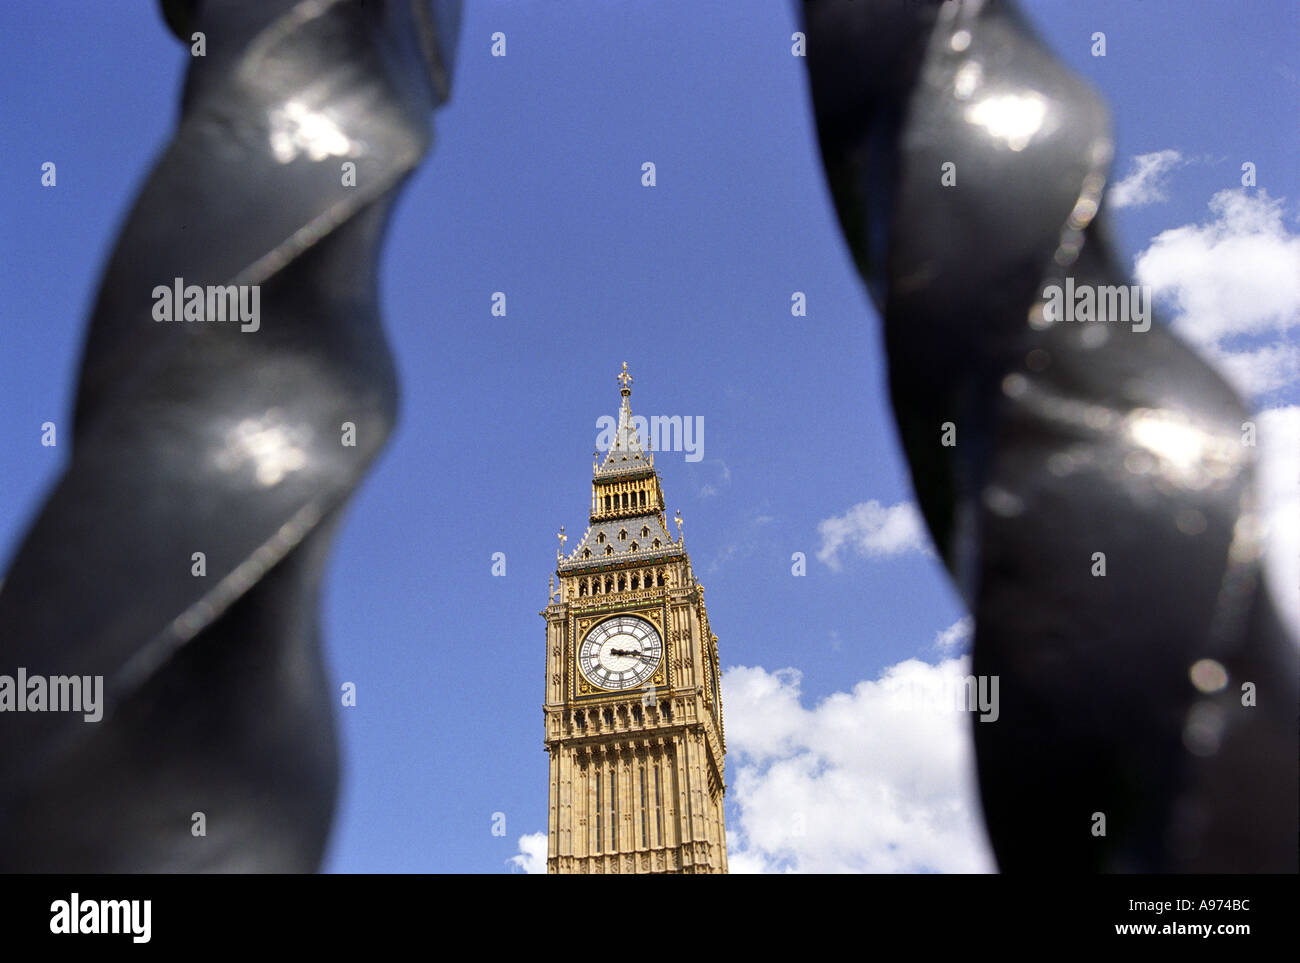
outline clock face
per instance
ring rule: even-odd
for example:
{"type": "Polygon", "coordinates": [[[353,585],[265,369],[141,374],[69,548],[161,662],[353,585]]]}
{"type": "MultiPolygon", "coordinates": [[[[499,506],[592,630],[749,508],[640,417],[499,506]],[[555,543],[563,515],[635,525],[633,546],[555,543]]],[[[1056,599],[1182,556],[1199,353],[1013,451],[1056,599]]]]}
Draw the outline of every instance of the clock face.
{"type": "Polygon", "coordinates": [[[641,686],[652,676],[662,660],[662,642],[659,634],[651,623],[638,617],[624,615],[605,620],[593,627],[583,640],[578,653],[578,664],[583,675],[591,684],[607,690],[623,690],[641,686]]]}

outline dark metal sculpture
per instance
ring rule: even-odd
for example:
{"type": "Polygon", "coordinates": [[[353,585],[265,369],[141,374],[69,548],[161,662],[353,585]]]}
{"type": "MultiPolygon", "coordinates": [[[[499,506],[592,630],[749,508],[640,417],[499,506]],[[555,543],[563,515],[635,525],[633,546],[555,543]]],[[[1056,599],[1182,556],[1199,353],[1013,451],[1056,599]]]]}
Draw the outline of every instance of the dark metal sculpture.
{"type": "Polygon", "coordinates": [[[338,766],[332,707],[337,697],[322,668],[316,601],[330,537],[343,505],[384,443],[395,416],[396,378],[376,307],[376,255],[397,189],[429,145],[431,111],[446,97],[458,10],[402,0],[207,0],[164,4],[168,23],[187,45],[204,36],[189,70],[177,132],[135,203],[104,276],[87,339],[78,389],[72,460],[22,544],[0,594],[0,672],[22,667],[28,678],[103,677],[101,720],[66,711],[5,712],[0,718],[0,871],[307,871],[319,866],[332,814],[338,766]],[[217,315],[243,307],[237,322],[217,315]]]}
{"type": "Polygon", "coordinates": [[[1120,298],[1095,303],[1096,320],[1071,320],[1065,293],[1129,284],[1112,257],[1097,215],[1112,153],[1106,112],[1097,97],[1042,47],[1013,7],[1004,2],[920,3],[807,0],[804,6],[810,79],[822,154],[845,235],[884,319],[892,403],[919,501],[937,547],[975,617],[974,672],[1000,678],[1000,717],[993,723],[974,722],[981,794],[991,839],[1001,869],[1069,871],[1295,871],[1297,864],[1297,652],[1277,621],[1262,578],[1250,448],[1242,443],[1248,412],[1221,379],[1164,327],[1114,312],[1120,298]]]}

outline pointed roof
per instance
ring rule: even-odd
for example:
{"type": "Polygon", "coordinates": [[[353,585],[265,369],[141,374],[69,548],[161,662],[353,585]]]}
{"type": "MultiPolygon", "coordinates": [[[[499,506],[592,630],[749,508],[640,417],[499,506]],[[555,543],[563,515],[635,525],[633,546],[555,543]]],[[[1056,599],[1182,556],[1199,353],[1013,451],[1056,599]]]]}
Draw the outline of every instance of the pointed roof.
{"type": "Polygon", "coordinates": [[[627,363],[623,361],[622,370],[617,379],[620,383],[621,405],[618,424],[614,441],[605,458],[595,469],[594,476],[600,478],[618,474],[653,470],[653,455],[644,450],[631,420],[630,401],[632,378],[627,370],[627,363]]]}
{"type": "Polygon", "coordinates": [[[557,571],[563,572],[596,566],[608,566],[631,561],[655,561],[682,555],[682,543],[673,539],[664,526],[664,519],[657,512],[644,515],[609,519],[592,523],[571,553],[558,559],[557,571]]]}
{"type": "MultiPolygon", "coordinates": [[[[616,435],[605,457],[594,464],[591,524],[572,551],[566,555],[560,547],[557,570],[561,573],[585,568],[617,566],[624,562],[660,560],[680,556],[683,552],[680,536],[675,540],[668,532],[662,493],[653,464],[653,454],[644,448],[633,425],[629,399],[632,380],[625,361],[618,379],[622,401],[616,435]],[[650,500],[601,509],[600,502],[612,488],[606,486],[626,480],[643,485],[650,500]]],[[[568,537],[562,534],[561,546],[568,537]]]]}

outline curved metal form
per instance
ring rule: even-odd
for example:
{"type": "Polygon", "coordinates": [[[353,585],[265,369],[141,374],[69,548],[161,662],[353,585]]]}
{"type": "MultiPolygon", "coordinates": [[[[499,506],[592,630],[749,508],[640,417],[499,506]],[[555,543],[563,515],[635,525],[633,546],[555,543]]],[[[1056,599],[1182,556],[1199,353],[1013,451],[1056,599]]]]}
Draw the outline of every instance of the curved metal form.
{"type": "Polygon", "coordinates": [[[334,524],[393,426],[397,396],[395,373],[376,307],[376,257],[396,191],[430,144],[430,113],[446,97],[457,22],[455,5],[349,0],[168,0],[167,21],[188,46],[201,31],[206,50],[191,60],[177,131],[134,204],[103,278],[81,365],[71,462],[20,547],[0,593],[0,673],[24,670],[26,711],[0,714],[0,871],[311,871],[319,866],[332,816],[337,776],[334,693],[322,666],[316,598],[334,524]],[[102,678],[102,696],[93,712],[54,711],[72,702],[71,678],[84,684],[84,704],[102,678]]]}
{"type": "Polygon", "coordinates": [[[1112,150],[1106,110],[1096,96],[1044,49],[1012,6],[995,0],[927,5],[806,0],[808,63],[822,153],[842,227],[884,320],[892,403],[921,507],[942,556],[976,619],[973,672],[1001,680],[998,721],[974,723],[981,796],[996,858],[1005,871],[1295,871],[1297,860],[1297,652],[1280,628],[1262,579],[1251,449],[1242,443],[1247,410],[1218,376],[1160,324],[1141,320],[1141,297],[1114,261],[1098,217],[1112,150]],[[945,422],[955,430],[955,445],[945,444],[945,422]]]}

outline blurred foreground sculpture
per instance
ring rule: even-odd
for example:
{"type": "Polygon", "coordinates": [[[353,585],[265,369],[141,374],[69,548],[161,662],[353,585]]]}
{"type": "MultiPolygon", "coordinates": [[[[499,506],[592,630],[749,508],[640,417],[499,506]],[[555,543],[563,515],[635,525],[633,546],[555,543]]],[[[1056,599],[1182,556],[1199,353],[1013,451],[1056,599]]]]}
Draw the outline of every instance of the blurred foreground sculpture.
{"type": "Polygon", "coordinates": [[[0,593],[0,672],[103,678],[102,720],[88,723],[80,712],[6,712],[0,716],[0,871],[311,871],[319,866],[332,815],[338,771],[332,688],[322,668],[316,599],[334,524],[392,427],[396,402],[395,373],[376,307],[376,259],[396,190],[428,148],[431,111],[447,96],[457,12],[406,0],[207,0],[164,4],[168,23],[187,46],[202,31],[207,52],[191,60],[177,133],[141,191],[106,269],[79,373],[72,460],[17,553],[0,593]],[[182,291],[185,303],[163,308],[158,288],[182,291]],[[210,288],[229,284],[245,299],[226,304],[210,288]],[[213,308],[252,309],[239,321],[219,320],[213,308]]]}
{"type": "Polygon", "coordinates": [[[1242,444],[1246,409],[1219,377],[1167,330],[1099,296],[1096,321],[1071,320],[1056,294],[1130,283],[1113,259],[1097,216],[1113,151],[1106,112],[1097,97],[1047,52],[1008,2],[922,3],[806,0],[807,61],[822,155],[844,233],[884,320],[893,407],[922,511],[943,558],[976,618],[974,673],[1000,677],[1000,715],[996,723],[974,723],[980,787],[991,842],[1003,871],[1293,871],[1297,868],[1297,651],[1279,623],[1261,576],[1260,519],[1253,495],[1252,449],[1242,444]],[[955,429],[956,446],[942,444],[945,423],[955,429]]]}

